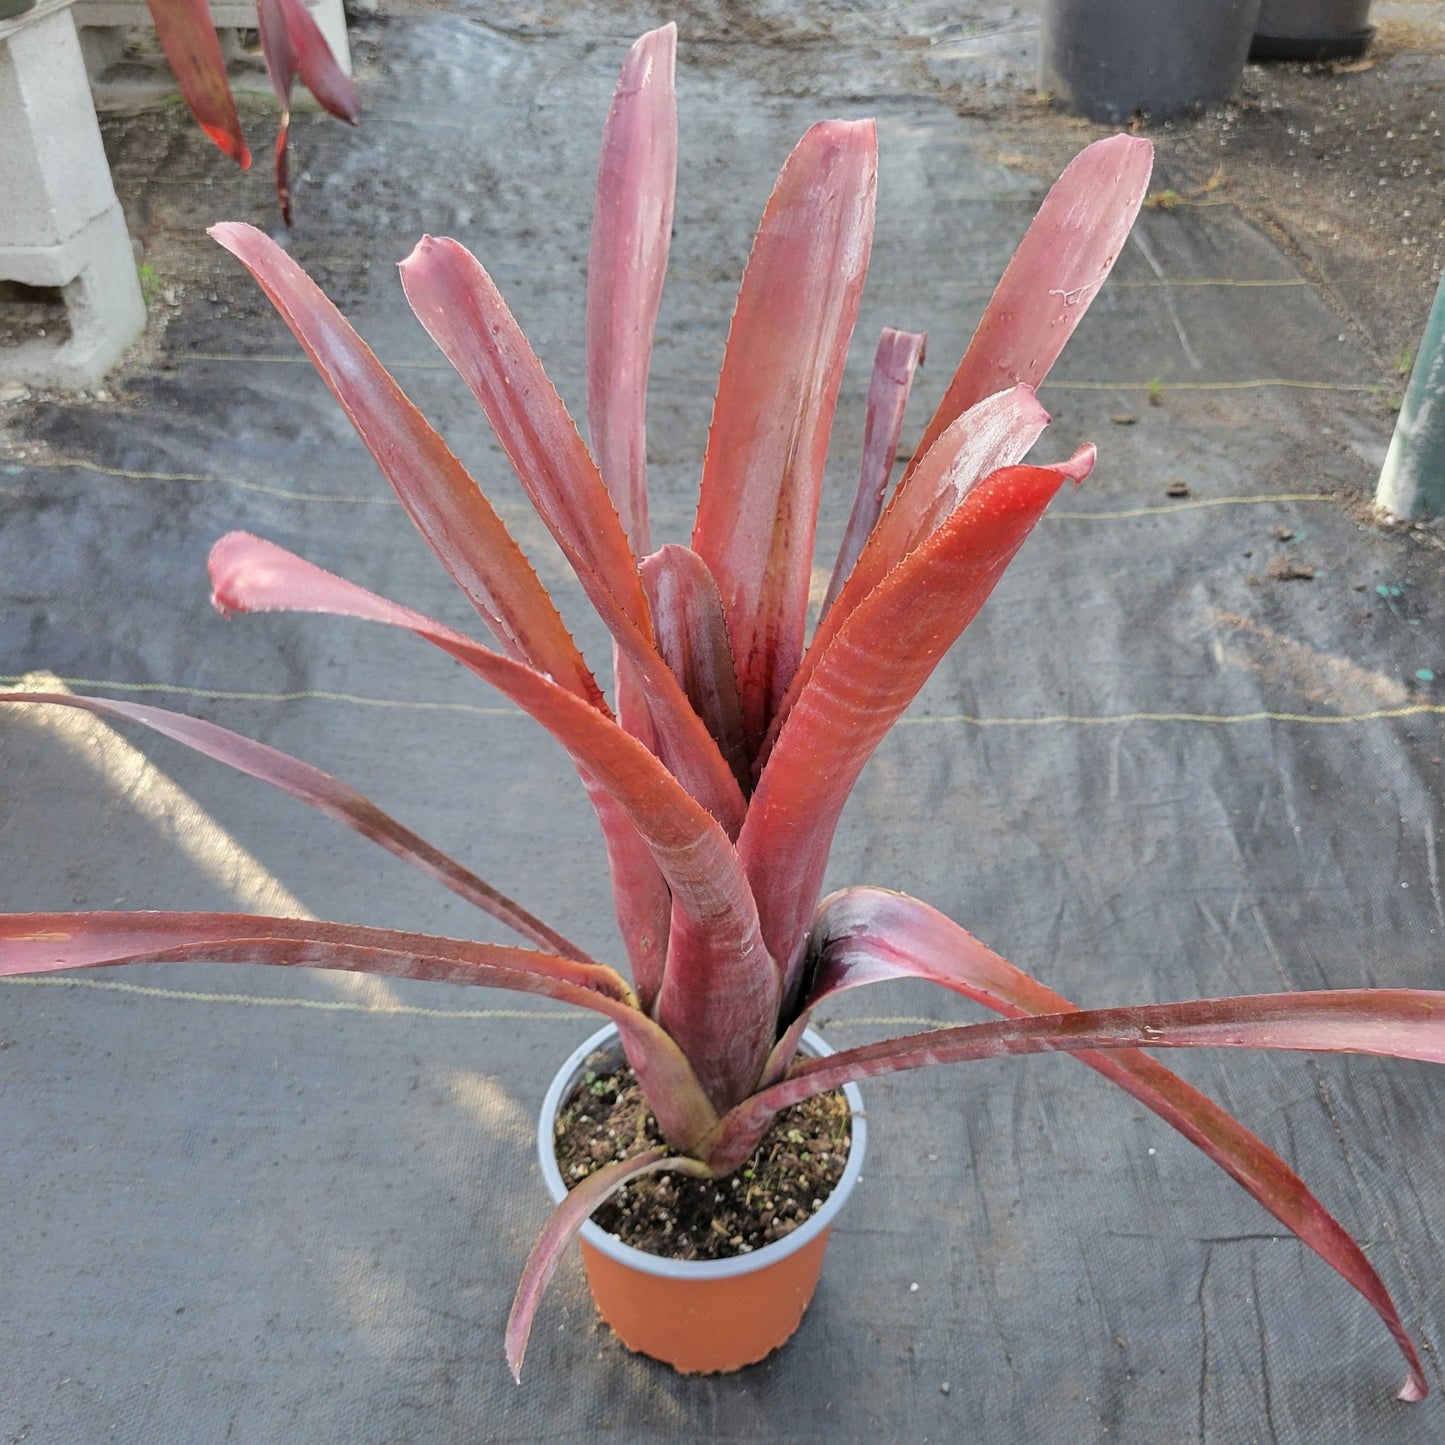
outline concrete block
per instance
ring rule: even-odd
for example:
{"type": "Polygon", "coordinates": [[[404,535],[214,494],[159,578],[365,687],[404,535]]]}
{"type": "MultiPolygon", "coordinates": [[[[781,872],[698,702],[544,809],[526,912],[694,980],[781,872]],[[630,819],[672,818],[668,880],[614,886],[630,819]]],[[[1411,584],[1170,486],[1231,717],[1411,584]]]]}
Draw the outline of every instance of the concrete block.
{"type": "Polygon", "coordinates": [[[76,32],[65,0],[44,0],[36,9],[14,21],[0,24],[0,187],[0,247],[59,245],[111,205],[115,199],[76,32]]]}
{"type": "Polygon", "coordinates": [[[24,382],[42,387],[73,388],[95,384],[145,328],[145,309],[124,217],[114,192],[88,88],[80,45],[66,0],[42,0],[34,11],[0,26],[0,137],[0,280],[60,294],[67,321],[57,334],[0,349],[0,382],[24,382]]]}

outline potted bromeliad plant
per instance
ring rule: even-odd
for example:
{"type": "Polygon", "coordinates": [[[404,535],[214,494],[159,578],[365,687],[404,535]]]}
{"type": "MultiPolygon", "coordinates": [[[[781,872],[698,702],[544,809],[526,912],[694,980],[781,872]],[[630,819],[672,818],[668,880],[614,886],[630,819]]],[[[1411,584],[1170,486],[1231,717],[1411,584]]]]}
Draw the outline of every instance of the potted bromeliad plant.
{"type": "Polygon", "coordinates": [[[642,406],[670,231],[676,151],[672,26],[644,36],[630,52],[606,123],[592,239],[586,325],[590,448],[582,439],[485,270],[455,241],[423,239],[401,270],[413,310],[478,398],[530,496],[613,638],[616,690],[608,701],[536,576],[477,485],[321,291],[279,247],[250,227],[223,224],[212,233],[252,271],[345,409],[416,525],[497,639],[493,649],[250,534],[224,536],[210,556],[215,604],[227,613],[297,609],[409,629],[527,710],[569,752],[601,822],[631,979],[585,952],[330,775],[215,725],[151,707],[73,695],[5,694],[8,705],[60,705],[143,725],[312,803],[511,927],[526,945],[507,946],[284,918],[186,913],[29,914],[0,917],[0,973],[13,974],[151,960],[261,963],[350,970],[522,990],[602,1014],[617,1042],[590,1041],[559,1073],[541,1126],[544,1162],[559,1200],[528,1261],[505,1336],[515,1373],[544,1287],[567,1244],[584,1230],[594,1292],[626,1342],[691,1370],[729,1368],[760,1356],[795,1329],[812,1289],[827,1223],[863,1149],[853,1084],[872,1075],[1009,1054],[1066,1050],[1169,1121],[1359,1290],[1384,1320],[1409,1362],[1404,1397],[1426,1394],[1421,1364],[1386,1289],[1355,1242],[1263,1141],[1141,1049],[1207,1046],[1364,1052],[1445,1062],[1445,992],[1350,990],[1082,1011],[919,900],[864,886],[818,898],[842,805],[872,752],[982,604],[1058,489],[1090,472],[1092,448],[1054,467],[1022,463],[1047,420],[1033,393],[1104,281],[1146,192],[1150,145],[1125,135],[1091,145],[1064,171],[1018,249],[906,471],[884,501],[921,336],[885,331],[873,373],[859,492],[820,620],[806,637],[815,519],[832,414],[870,256],[877,146],[871,122],[821,122],[792,151],[768,202],[741,286],[715,402],[691,546],[651,546],[642,406]],[[923,979],[988,1005],[1002,1020],[942,1029],[833,1053],[803,1038],[811,1012],[843,990],[900,977],[923,979]],[[779,1121],[805,1176],[761,1227],[705,1216],[727,1175],[755,1180],[779,1121]],[[680,1263],[625,1244],[644,1212],[673,1210],[655,1232],[724,1237],[720,1257],[680,1263]],[[727,1312],[740,1316],[740,1334],[709,1353],[727,1312]],[[581,1148],[558,1163],[553,1140],[582,1130],[581,1148]],[[640,1296],[625,1267],[641,1262],[655,1292],[640,1296]],[[749,1294],[759,1270],[781,1293],[764,1302],[749,1294]],[[801,1124],[782,1112],[821,1100],[801,1124]]]}

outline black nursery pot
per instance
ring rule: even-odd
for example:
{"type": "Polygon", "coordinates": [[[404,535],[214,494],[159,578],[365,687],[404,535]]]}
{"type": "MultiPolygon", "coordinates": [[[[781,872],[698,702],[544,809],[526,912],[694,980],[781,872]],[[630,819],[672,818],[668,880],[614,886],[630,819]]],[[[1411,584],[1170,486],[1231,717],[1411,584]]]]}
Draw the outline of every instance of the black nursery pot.
{"type": "Polygon", "coordinates": [[[1355,56],[1363,52],[1374,34],[1374,28],[1367,24],[1371,0],[1263,0],[1250,51],[1250,58],[1296,61],[1321,61],[1355,56]]]}
{"type": "Polygon", "coordinates": [[[1040,87],[1074,111],[1100,121],[1121,124],[1141,115],[1158,122],[1227,100],[1238,92],[1262,0],[1044,0],[1040,52],[1040,87]]]}

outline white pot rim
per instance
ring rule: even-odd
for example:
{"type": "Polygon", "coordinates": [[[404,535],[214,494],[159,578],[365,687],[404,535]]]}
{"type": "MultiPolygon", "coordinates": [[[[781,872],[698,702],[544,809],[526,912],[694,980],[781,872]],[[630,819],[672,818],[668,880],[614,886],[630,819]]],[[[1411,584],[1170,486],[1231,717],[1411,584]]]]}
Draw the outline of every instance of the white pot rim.
{"type": "MultiPolygon", "coordinates": [[[[861,1175],[867,1132],[861,1093],[854,1083],[841,1086],[851,1111],[851,1143],[844,1174],[820,1209],[786,1237],[749,1253],[715,1261],[675,1261],[628,1246],[589,1220],[581,1226],[580,1237],[611,1260],[637,1271],[665,1278],[693,1280],[719,1280],[753,1273],[800,1251],[830,1227],[861,1175]]],[[[539,1164],[554,1204],[562,1202],[568,1192],[557,1166],[553,1144],[553,1125],[563,1098],[581,1072],[586,1057],[617,1037],[616,1026],[609,1024],[589,1037],[573,1051],[554,1076],[543,1101],[537,1133],[539,1164]]],[[[813,1029],[804,1032],[803,1047],[818,1057],[836,1052],[813,1029]]]]}

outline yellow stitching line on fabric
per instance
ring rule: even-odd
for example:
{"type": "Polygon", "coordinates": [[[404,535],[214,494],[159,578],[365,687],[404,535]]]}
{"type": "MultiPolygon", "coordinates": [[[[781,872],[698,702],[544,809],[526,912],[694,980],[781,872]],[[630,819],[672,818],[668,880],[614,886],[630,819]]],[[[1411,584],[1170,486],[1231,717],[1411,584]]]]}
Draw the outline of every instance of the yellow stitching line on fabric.
{"type": "MultiPolygon", "coordinates": [[[[105,981],[39,975],[0,978],[0,984],[23,986],[50,986],[118,993],[167,1001],[238,1004],[250,1006],[292,1008],[319,1011],[431,1018],[441,1020],[475,1020],[496,1019],[553,1022],[569,1022],[588,1017],[588,1011],[561,1006],[557,1010],[539,1011],[497,1009],[451,1010],[421,1006],[384,1004],[372,1005],[354,1001],[301,999],[236,993],[211,993],[105,981]]],[[[936,1019],[901,1017],[875,1017],[853,1018],[837,1017],[829,1020],[829,1029],[847,1026],[923,1026],[945,1028],[957,1025],[936,1019]]]]}
{"type": "MultiPolygon", "coordinates": [[[[176,474],[113,468],[81,460],[66,459],[61,461],[27,463],[34,470],[82,470],[123,479],[184,482],[224,485],[295,501],[400,505],[394,497],[345,495],[293,492],[244,481],[231,477],[180,473],[176,474]]],[[[1316,493],[1298,493],[1197,499],[1160,506],[1121,510],[1077,511],[1052,510],[1044,513],[1045,520],[1119,520],[1227,505],[1250,505],[1333,501],[1333,497],[1316,493]]]]}
{"type": "Polygon", "coordinates": [[[1238,496],[1189,500],[1167,505],[1120,510],[1070,511],[1050,509],[1044,513],[1044,520],[1119,520],[1228,505],[1274,504],[1305,502],[1331,502],[1336,499],[1329,495],[1314,493],[1274,494],[1248,497],[1238,496]]]}
{"type": "Polygon", "coordinates": [[[127,994],[172,1001],[239,1004],[266,1007],[300,1008],[318,1011],[431,1017],[447,1019],[573,1020],[587,1016],[585,1010],[561,1008],[555,1011],[533,1011],[500,1009],[448,1010],[423,1006],[388,1004],[368,1004],[357,1001],[300,999],[260,995],[179,990],[109,981],[50,977],[41,975],[0,978],[0,983],[17,985],[70,987],[127,994]]]}
{"type": "Polygon", "coordinates": [[[1050,715],[1032,718],[1020,717],[983,718],[964,714],[951,714],[912,718],[905,716],[894,725],[900,727],[946,724],[964,724],[980,728],[1003,727],[1037,727],[1063,725],[1106,726],[1144,722],[1225,725],[1266,721],[1307,724],[1352,724],[1422,715],[1445,715],[1445,704],[1421,703],[1350,714],[1309,714],[1265,711],[1228,715],[1217,715],[1177,712],[1139,712],[1114,715],[1050,715]]]}
{"type": "MultiPolygon", "coordinates": [[[[453,702],[370,697],[318,690],[300,690],[281,693],[270,693],[205,689],[165,683],[125,683],[107,679],[64,678],[60,681],[68,688],[101,688],[118,692],[152,694],[167,693],[207,700],[276,703],[307,700],[349,703],[357,706],[425,711],[455,712],[492,717],[526,717],[525,713],[517,708],[453,702]]],[[[23,685],[29,674],[0,675],[0,685],[15,687],[23,685]]]]}
{"type": "MultiPolygon", "coordinates": [[[[1113,715],[1056,715],[986,718],[964,714],[943,714],[901,718],[895,726],[926,726],[960,723],[980,728],[1003,727],[1034,727],[1064,725],[1103,726],[1147,722],[1226,724],[1261,722],[1348,724],[1424,715],[1445,715],[1445,704],[1421,703],[1350,714],[1311,714],[1265,711],[1228,715],[1179,712],[1137,712],[1113,715]]],[[[101,679],[61,678],[66,688],[101,688],[120,692],[171,693],[207,700],[224,701],[280,702],[310,700],[346,703],[359,706],[426,711],[441,711],[521,718],[527,715],[518,709],[436,701],[380,698],[320,691],[300,691],[284,693],[232,692],[157,683],[131,684],[101,679]]],[[[19,686],[28,675],[0,675],[0,686],[19,686]]]]}
{"type": "MultiPolygon", "coordinates": [[[[1370,384],[1274,378],[1234,381],[1162,381],[1163,391],[1194,391],[1201,392],[1246,390],[1264,387],[1278,387],[1336,392],[1370,393],[1370,384]]],[[[311,365],[307,356],[273,353],[197,353],[190,353],[183,359],[212,362],[311,365]]],[[[1161,384],[1156,381],[1083,381],[1051,380],[1044,383],[1040,390],[1141,391],[1158,390],[1161,384]]],[[[433,371],[450,369],[449,363],[442,361],[395,359],[382,362],[388,370],[433,371]]],[[[703,381],[702,377],[674,374],[671,379],[680,382],[703,381]]]]}
{"type": "Polygon", "coordinates": [[[1373,390],[1369,384],[1274,378],[1262,378],[1253,380],[1207,382],[1158,380],[1145,382],[1125,381],[1093,381],[1047,380],[1041,386],[1039,391],[1058,390],[1091,391],[1162,391],[1167,394],[1172,391],[1206,392],[1247,390],[1265,387],[1281,387],[1295,389],[1366,394],[1373,390]]]}
{"type": "Polygon", "coordinates": [[[1178,278],[1150,279],[1131,281],[1114,279],[1109,282],[1109,290],[1126,289],[1169,289],[1197,287],[1267,288],[1284,287],[1310,287],[1313,283],[1302,277],[1272,279],[1196,278],[1178,278]]]}
{"type": "Polygon", "coordinates": [[[131,480],[212,484],[221,484],[286,500],[305,502],[400,505],[395,496],[330,494],[292,491],[230,477],[217,477],[198,474],[157,472],[108,467],[84,460],[61,459],[53,462],[38,461],[25,463],[26,468],[38,470],[83,470],[102,475],[131,480]]]}

